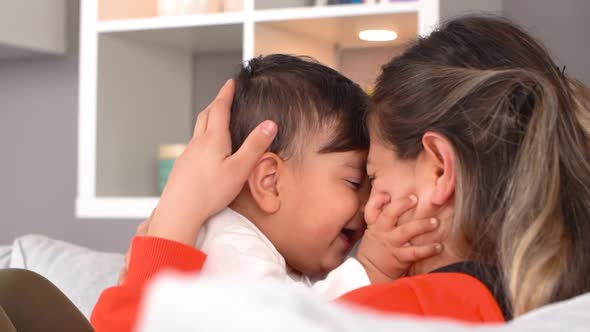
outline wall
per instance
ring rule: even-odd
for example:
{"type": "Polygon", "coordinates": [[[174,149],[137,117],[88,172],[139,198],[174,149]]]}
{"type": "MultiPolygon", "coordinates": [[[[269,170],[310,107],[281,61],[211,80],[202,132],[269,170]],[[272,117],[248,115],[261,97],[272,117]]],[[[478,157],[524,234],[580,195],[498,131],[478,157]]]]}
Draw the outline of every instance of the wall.
{"type": "Polygon", "coordinates": [[[190,139],[191,134],[192,58],[189,53],[170,48],[162,48],[143,41],[127,40],[113,36],[102,36],[99,40],[97,110],[97,173],[96,190],[97,196],[158,196],[158,148],[160,144],[185,143],[190,139]]]}
{"type": "MultiPolygon", "coordinates": [[[[5,59],[0,60],[0,150],[2,154],[0,166],[0,244],[9,243],[16,236],[32,232],[45,234],[50,236],[104,250],[123,251],[134,231],[136,221],[100,220],[77,220],[74,215],[74,201],[76,194],[77,131],[78,35],[78,1],[70,0],[68,4],[68,55],[64,57],[41,57],[11,60],[5,59]]],[[[505,0],[504,13],[520,22],[546,43],[559,62],[567,65],[567,72],[582,79],[586,84],[590,84],[590,45],[587,41],[590,23],[586,16],[590,11],[590,2],[583,0],[534,0],[535,7],[531,8],[532,1],[505,0]]]]}
{"type": "Polygon", "coordinates": [[[76,195],[77,160],[78,22],[79,2],[70,0],[68,4],[67,40],[68,56],[54,57],[50,56],[0,60],[0,150],[2,154],[0,166],[0,244],[8,244],[17,236],[29,233],[38,233],[103,250],[123,251],[127,246],[136,226],[137,221],[97,220],[79,220],[75,219],[74,202],[76,195]]]}
{"type": "Polygon", "coordinates": [[[374,88],[375,84],[375,80],[381,71],[381,67],[388,62],[393,57],[399,54],[403,49],[403,47],[380,47],[382,48],[360,49],[347,49],[339,51],[340,61],[340,72],[344,75],[360,85],[363,89],[374,88]]]}
{"type": "Polygon", "coordinates": [[[587,85],[590,85],[590,1],[584,0],[539,0],[531,1],[503,0],[504,15],[514,20],[543,42],[550,51],[558,64],[566,66],[566,73],[578,78],[587,85]]]}
{"type": "Polygon", "coordinates": [[[306,38],[290,31],[274,27],[272,24],[257,24],[255,27],[255,39],[257,42],[255,46],[255,51],[256,55],[262,55],[276,53],[286,53],[294,55],[305,55],[310,56],[325,65],[334,68],[338,67],[336,56],[336,50],[335,45],[331,45],[323,42],[317,39],[306,38]]]}
{"type": "Polygon", "coordinates": [[[208,53],[195,54],[193,57],[192,80],[193,85],[192,92],[192,98],[193,120],[196,120],[196,114],[207,107],[211,101],[215,98],[220,88],[227,80],[235,75],[238,71],[242,62],[242,51],[237,52],[230,52],[208,53]]]}

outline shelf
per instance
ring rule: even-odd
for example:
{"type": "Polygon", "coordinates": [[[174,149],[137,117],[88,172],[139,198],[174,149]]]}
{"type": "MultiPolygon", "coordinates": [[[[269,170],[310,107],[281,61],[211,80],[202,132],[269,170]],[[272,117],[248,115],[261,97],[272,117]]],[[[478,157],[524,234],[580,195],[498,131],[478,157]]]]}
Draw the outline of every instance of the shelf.
{"type": "Polygon", "coordinates": [[[243,25],[195,26],[163,29],[141,30],[102,33],[98,35],[97,55],[96,102],[95,156],[95,192],[98,197],[139,197],[154,196],[158,194],[158,182],[157,151],[160,144],[186,143],[190,139],[195,110],[200,110],[215,96],[218,88],[230,77],[242,59],[242,45],[243,25]]]}
{"type": "Polygon", "coordinates": [[[108,21],[104,21],[97,23],[97,29],[98,33],[148,30],[169,29],[173,28],[196,27],[223,25],[240,24],[244,22],[244,14],[240,12],[230,12],[226,13],[220,13],[202,14],[175,16],[163,16],[147,18],[131,19],[124,19],[108,21]]]}
{"type": "Polygon", "coordinates": [[[270,9],[291,8],[310,7],[315,6],[316,0],[279,0],[281,1],[273,0],[253,0],[255,9],[258,10],[270,9]]]}
{"type": "Polygon", "coordinates": [[[122,20],[98,23],[98,30],[101,36],[106,35],[149,43],[160,46],[189,51],[196,53],[203,52],[220,52],[241,50],[242,46],[243,26],[243,15],[236,13],[222,13],[218,14],[208,14],[184,16],[164,17],[122,20]]]}
{"type": "Polygon", "coordinates": [[[255,10],[251,12],[236,12],[201,14],[176,16],[162,16],[146,18],[126,19],[120,19],[108,21],[97,22],[97,32],[102,33],[112,32],[157,30],[164,29],[193,27],[222,25],[241,24],[248,20],[259,22],[332,18],[352,16],[364,16],[388,14],[416,13],[420,8],[417,2],[402,2],[398,3],[374,4],[358,4],[323,6],[314,6],[290,8],[268,9],[255,10]]]}
{"type": "Polygon", "coordinates": [[[379,14],[356,16],[347,16],[314,18],[298,19],[278,21],[270,21],[257,23],[255,27],[260,27],[264,29],[271,29],[277,32],[281,31],[286,32],[292,35],[294,34],[306,39],[324,43],[328,43],[340,49],[381,47],[402,45],[415,38],[417,34],[418,24],[418,17],[416,13],[410,12],[411,13],[379,14]],[[358,36],[359,31],[367,29],[389,29],[395,31],[399,36],[396,40],[388,42],[371,42],[360,40],[358,36]]]}
{"type": "Polygon", "coordinates": [[[156,46],[164,47],[196,53],[208,53],[232,51],[238,51],[242,49],[243,25],[232,23],[231,24],[202,26],[198,25],[194,26],[171,28],[165,28],[157,29],[153,28],[146,30],[125,30],[116,32],[100,33],[101,37],[106,36],[132,40],[156,46]]]}
{"type": "Polygon", "coordinates": [[[313,6],[289,8],[254,9],[254,0],[245,0],[245,11],[177,16],[158,16],[98,21],[96,1],[81,2],[82,13],[80,65],[79,169],[76,215],[81,218],[117,219],[126,218],[139,219],[148,217],[158,201],[158,147],[162,144],[185,143],[190,139],[196,112],[204,108],[214,97],[222,84],[234,74],[241,62],[258,54],[285,53],[313,56],[321,62],[339,70],[365,87],[372,86],[381,65],[403,49],[400,45],[424,31],[424,26],[436,24],[438,15],[437,0],[369,5],[340,5],[319,7],[313,6]],[[398,40],[385,43],[370,43],[357,40],[358,29],[370,29],[376,26],[397,30],[398,40]]]}
{"type": "Polygon", "coordinates": [[[263,0],[244,0],[244,11],[168,16],[157,16],[157,0],[107,0],[117,9],[113,15],[100,16],[99,1],[81,1],[79,117],[78,136],[78,189],[76,203],[76,216],[80,218],[101,219],[140,219],[148,217],[158,202],[158,145],[189,142],[197,110],[202,110],[215,96],[220,86],[235,72],[239,63],[258,54],[287,53],[312,56],[321,62],[336,69],[365,88],[373,87],[382,65],[401,52],[408,40],[428,33],[443,20],[470,12],[501,12],[502,0],[419,0],[389,3],[315,6],[310,1],[292,0],[263,0]],[[357,39],[359,29],[385,28],[395,29],[399,37],[393,42],[373,43],[363,42],[357,39]],[[135,10],[138,5],[145,10],[135,10]]]}
{"type": "Polygon", "coordinates": [[[379,4],[353,4],[291,8],[271,9],[257,10],[252,13],[254,22],[286,21],[291,20],[299,20],[343,17],[352,16],[360,16],[386,14],[407,13],[417,12],[420,8],[418,1],[414,2],[406,2],[379,4]]]}

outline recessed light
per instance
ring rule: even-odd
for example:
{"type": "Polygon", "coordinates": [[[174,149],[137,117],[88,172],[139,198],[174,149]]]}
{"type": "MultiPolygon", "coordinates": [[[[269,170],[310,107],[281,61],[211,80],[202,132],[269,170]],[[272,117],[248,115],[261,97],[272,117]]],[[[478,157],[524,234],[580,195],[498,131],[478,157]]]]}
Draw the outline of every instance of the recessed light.
{"type": "Polygon", "coordinates": [[[358,33],[360,34],[358,35],[361,40],[368,41],[373,41],[377,42],[382,41],[380,42],[387,41],[392,41],[396,39],[397,37],[397,33],[391,30],[364,30],[358,33]]]}

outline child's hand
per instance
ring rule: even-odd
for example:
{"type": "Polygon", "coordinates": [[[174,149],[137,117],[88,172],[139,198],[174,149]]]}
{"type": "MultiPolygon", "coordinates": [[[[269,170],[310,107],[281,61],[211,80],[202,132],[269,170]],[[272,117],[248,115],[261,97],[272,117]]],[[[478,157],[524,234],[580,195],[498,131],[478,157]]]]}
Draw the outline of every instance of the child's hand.
{"type": "Polygon", "coordinates": [[[401,225],[397,225],[400,216],[415,206],[417,201],[415,196],[410,197],[391,202],[389,196],[384,194],[375,194],[368,202],[365,208],[365,216],[367,227],[360,244],[357,254],[357,258],[364,267],[372,283],[389,282],[403,276],[412,264],[423,259],[439,254],[442,250],[442,245],[438,243],[418,246],[414,246],[409,243],[413,238],[434,231],[438,226],[439,222],[433,218],[410,221],[401,225]]]}
{"type": "Polygon", "coordinates": [[[256,163],[272,142],[277,132],[277,125],[270,121],[265,121],[252,131],[239,150],[232,156],[231,139],[229,129],[230,113],[235,87],[234,81],[228,81],[211,104],[198,115],[193,137],[180,157],[176,160],[150,224],[148,235],[164,238],[194,246],[199,231],[204,221],[228,205],[239,193],[256,163]]]}

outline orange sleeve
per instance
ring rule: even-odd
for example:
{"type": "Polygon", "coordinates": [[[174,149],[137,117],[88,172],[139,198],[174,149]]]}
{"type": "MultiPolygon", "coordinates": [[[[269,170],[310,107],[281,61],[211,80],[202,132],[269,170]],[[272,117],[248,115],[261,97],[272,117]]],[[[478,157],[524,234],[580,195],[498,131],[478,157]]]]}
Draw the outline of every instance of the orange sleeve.
{"type": "Polygon", "coordinates": [[[124,281],[121,285],[109,288],[103,291],[91,315],[91,322],[96,332],[129,332],[134,326],[145,284],[155,275],[163,269],[172,269],[183,272],[196,272],[201,270],[206,258],[205,254],[195,248],[177,242],[155,237],[135,237],[132,243],[128,270],[124,281]]]}
{"type": "Polygon", "coordinates": [[[500,323],[505,321],[501,310],[494,297],[485,285],[475,278],[461,273],[432,273],[413,277],[402,278],[392,283],[373,285],[354,290],[342,296],[339,301],[350,305],[363,307],[389,314],[393,313],[443,318],[475,323],[500,323]]]}

